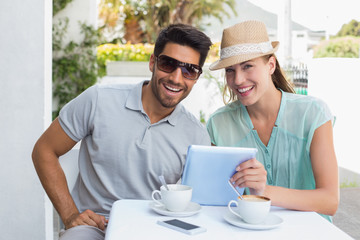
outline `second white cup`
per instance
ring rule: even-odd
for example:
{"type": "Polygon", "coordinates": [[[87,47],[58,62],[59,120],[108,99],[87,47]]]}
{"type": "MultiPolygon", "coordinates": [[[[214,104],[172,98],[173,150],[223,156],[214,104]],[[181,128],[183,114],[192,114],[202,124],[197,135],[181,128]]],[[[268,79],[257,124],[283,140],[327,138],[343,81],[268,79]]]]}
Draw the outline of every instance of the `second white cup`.
{"type": "Polygon", "coordinates": [[[155,189],[152,193],[152,197],[153,201],[160,205],[164,205],[166,209],[170,210],[168,211],[179,212],[184,211],[188,206],[191,201],[192,195],[192,189],[190,186],[178,184],[168,184],[169,190],[168,190],[163,186],[160,187],[160,191],[155,189]],[[159,195],[161,200],[156,199],[154,195],[159,195]]]}
{"type": "Polygon", "coordinates": [[[269,198],[261,196],[251,195],[243,195],[243,200],[241,200],[239,196],[237,201],[233,200],[231,200],[228,204],[228,208],[230,212],[239,217],[244,221],[251,224],[258,224],[264,221],[269,213],[271,204],[271,200],[269,198]],[[231,206],[231,204],[235,204],[237,207],[233,210],[231,206]]]}

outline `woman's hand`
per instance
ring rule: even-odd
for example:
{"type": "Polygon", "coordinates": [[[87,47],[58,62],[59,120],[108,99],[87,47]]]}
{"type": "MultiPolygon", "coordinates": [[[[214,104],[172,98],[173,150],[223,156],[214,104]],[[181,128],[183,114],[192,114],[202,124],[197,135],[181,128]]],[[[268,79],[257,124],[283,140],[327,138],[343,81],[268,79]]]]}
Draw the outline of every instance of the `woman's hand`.
{"type": "Polygon", "coordinates": [[[254,158],[239,164],[236,169],[237,172],[232,176],[231,181],[232,182],[233,182],[235,187],[237,186],[241,188],[247,187],[250,189],[250,193],[254,195],[263,195],[266,188],[267,174],[267,173],[264,167],[259,161],[254,158]]]}

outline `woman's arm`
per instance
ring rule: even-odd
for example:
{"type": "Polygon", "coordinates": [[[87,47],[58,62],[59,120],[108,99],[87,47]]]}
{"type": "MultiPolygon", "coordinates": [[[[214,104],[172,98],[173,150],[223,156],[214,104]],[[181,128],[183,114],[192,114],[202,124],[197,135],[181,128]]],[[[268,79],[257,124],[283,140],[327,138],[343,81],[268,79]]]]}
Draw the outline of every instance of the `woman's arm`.
{"type": "Polygon", "coordinates": [[[310,147],[310,156],[317,189],[311,190],[298,190],[275,186],[266,185],[266,172],[262,164],[254,158],[243,163],[235,170],[239,171],[233,175],[232,180],[236,182],[235,185],[242,187],[248,187],[251,194],[262,195],[269,197],[272,201],[272,205],[296,210],[307,211],[313,211],[328,215],[335,215],[338,206],[339,200],[338,168],[333,143],[333,137],[331,121],[328,121],[316,130],[310,147]]]}
{"type": "Polygon", "coordinates": [[[333,135],[331,121],[328,121],[317,129],[314,134],[310,149],[310,156],[317,189],[311,190],[301,190],[289,189],[281,187],[271,186],[266,186],[264,195],[271,199],[273,205],[303,211],[313,211],[328,215],[334,215],[338,207],[339,199],[339,191],[338,168],[333,142],[333,135]]]}

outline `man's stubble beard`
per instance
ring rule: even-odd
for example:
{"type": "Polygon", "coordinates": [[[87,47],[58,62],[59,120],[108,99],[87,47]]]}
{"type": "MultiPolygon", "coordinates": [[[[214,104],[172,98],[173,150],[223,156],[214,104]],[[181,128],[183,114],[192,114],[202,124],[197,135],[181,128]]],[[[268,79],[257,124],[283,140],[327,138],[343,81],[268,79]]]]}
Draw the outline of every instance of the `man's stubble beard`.
{"type": "Polygon", "coordinates": [[[187,92],[188,89],[188,87],[186,86],[182,86],[178,84],[175,84],[170,81],[167,81],[163,78],[161,78],[156,81],[154,72],[155,70],[154,68],[151,79],[151,88],[154,95],[158,101],[163,107],[168,108],[175,108],[181,101],[187,97],[190,92],[187,92]],[[167,100],[164,96],[164,98],[162,98],[158,89],[162,87],[161,85],[166,82],[171,83],[172,83],[173,86],[176,86],[181,87],[182,90],[180,91],[186,92],[186,94],[180,97],[179,101],[174,101],[174,99],[172,98],[167,100]]]}

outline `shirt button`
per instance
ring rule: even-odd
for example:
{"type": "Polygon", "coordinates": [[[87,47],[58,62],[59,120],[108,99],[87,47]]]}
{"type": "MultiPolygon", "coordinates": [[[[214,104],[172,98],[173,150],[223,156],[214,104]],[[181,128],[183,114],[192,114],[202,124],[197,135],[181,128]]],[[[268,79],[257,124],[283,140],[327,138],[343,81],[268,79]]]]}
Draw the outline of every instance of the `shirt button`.
{"type": "Polygon", "coordinates": [[[267,181],[270,183],[268,184],[272,184],[272,180],[267,181]]]}
{"type": "Polygon", "coordinates": [[[269,150],[265,149],[265,153],[268,153],[268,151],[269,150]]]}
{"type": "Polygon", "coordinates": [[[269,163],[266,167],[269,169],[270,169],[271,165],[269,163]]]}

